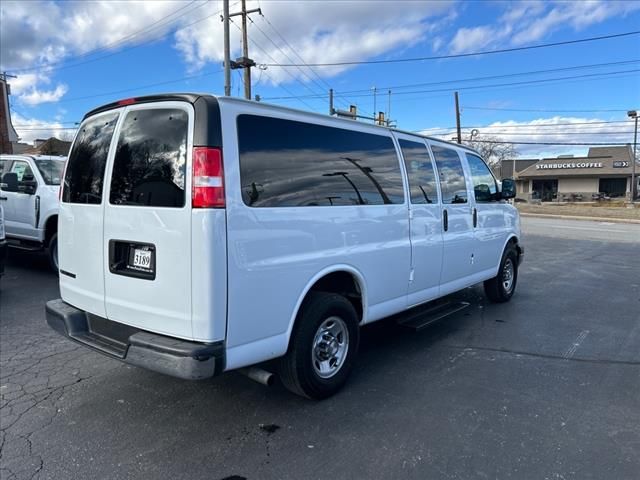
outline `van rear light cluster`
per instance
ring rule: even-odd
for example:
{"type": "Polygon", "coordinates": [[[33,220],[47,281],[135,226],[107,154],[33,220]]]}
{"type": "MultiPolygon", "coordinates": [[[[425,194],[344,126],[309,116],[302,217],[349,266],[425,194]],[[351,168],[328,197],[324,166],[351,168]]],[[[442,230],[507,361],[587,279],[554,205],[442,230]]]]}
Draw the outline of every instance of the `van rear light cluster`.
{"type": "Polygon", "coordinates": [[[223,169],[222,152],[220,148],[204,147],[193,147],[193,157],[192,208],[225,208],[224,178],[223,169]]]}

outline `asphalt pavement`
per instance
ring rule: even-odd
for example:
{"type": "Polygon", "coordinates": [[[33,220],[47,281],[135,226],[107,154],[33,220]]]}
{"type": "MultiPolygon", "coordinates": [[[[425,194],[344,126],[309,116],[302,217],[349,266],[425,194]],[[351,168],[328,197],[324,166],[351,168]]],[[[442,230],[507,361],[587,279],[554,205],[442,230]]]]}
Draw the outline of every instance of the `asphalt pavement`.
{"type": "Polygon", "coordinates": [[[334,397],[318,403],[290,395],[280,384],[268,389],[234,372],[206,382],[186,382],[125,365],[67,341],[48,329],[44,320],[44,302],[59,296],[56,276],[49,272],[45,255],[11,251],[7,273],[0,281],[0,478],[5,479],[276,479],[639,479],[640,466],[640,226],[523,217],[526,253],[515,296],[509,304],[489,305],[478,286],[454,295],[471,302],[471,307],[417,334],[386,320],[365,328],[358,363],[346,388],[334,397]]]}

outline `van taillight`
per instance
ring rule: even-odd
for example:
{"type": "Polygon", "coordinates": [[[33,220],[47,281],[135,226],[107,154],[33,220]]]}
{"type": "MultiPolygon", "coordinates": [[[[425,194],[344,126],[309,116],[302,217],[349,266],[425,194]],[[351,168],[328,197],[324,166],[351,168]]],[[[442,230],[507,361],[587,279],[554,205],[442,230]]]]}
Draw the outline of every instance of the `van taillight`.
{"type": "Polygon", "coordinates": [[[220,148],[202,147],[194,147],[193,152],[193,171],[192,204],[192,208],[225,208],[225,203],[224,182],[222,152],[220,148]]]}

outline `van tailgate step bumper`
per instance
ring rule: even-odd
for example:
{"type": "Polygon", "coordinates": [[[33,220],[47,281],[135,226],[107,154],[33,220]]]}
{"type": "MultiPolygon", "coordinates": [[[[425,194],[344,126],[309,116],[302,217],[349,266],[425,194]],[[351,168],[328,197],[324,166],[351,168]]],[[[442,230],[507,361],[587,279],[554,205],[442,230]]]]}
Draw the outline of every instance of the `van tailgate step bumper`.
{"type": "Polygon", "coordinates": [[[49,326],[58,333],[99,352],[130,364],[183,379],[196,380],[209,378],[223,372],[225,364],[225,352],[223,342],[208,344],[188,341],[149,332],[93,315],[69,305],[61,299],[46,302],[46,319],[49,326]]]}

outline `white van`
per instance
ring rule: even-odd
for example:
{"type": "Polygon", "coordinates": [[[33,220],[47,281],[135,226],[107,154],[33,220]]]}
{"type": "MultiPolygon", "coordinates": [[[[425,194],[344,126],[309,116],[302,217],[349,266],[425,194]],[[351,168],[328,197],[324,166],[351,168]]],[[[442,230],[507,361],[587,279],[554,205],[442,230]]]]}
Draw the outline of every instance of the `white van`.
{"type": "Polygon", "coordinates": [[[126,362],[185,379],[201,379],[278,358],[280,379],[294,393],[321,399],[335,393],[345,382],[356,358],[360,327],[483,281],[490,300],[502,302],[512,298],[523,253],[518,212],[503,199],[515,196],[513,180],[499,184],[476,151],[442,141],[382,127],[238,99],[195,94],[176,94],[127,99],[88,112],[74,141],[65,172],[59,216],[60,299],[47,303],[47,321],[53,329],[87,346],[126,362]]]}

